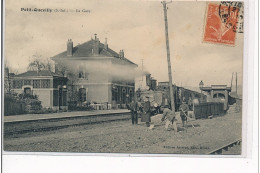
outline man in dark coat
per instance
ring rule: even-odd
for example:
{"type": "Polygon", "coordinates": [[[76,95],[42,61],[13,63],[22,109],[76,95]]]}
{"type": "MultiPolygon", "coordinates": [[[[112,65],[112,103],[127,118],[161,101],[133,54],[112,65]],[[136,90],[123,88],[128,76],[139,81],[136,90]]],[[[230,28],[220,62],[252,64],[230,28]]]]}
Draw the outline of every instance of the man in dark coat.
{"type": "Polygon", "coordinates": [[[138,108],[138,103],[137,102],[133,100],[130,104],[131,116],[132,121],[132,125],[137,124],[138,124],[138,118],[137,114],[138,108]]]}
{"type": "Polygon", "coordinates": [[[142,115],[141,120],[142,122],[146,122],[146,126],[149,127],[150,127],[151,118],[151,114],[150,103],[148,99],[148,98],[147,96],[144,100],[144,101],[142,105],[142,115]]]}
{"type": "Polygon", "coordinates": [[[185,101],[183,101],[182,104],[181,103],[179,110],[180,108],[180,115],[182,120],[183,128],[184,126],[186,121],[187,124],[187,120],[188,112],[189,108],[185,101]]]}

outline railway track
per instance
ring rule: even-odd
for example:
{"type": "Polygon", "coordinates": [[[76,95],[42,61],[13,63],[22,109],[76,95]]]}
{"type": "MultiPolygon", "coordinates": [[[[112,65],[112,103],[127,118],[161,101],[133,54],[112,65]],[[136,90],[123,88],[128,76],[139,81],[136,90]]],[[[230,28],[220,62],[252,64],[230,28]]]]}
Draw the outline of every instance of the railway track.
{"type": "Polygon", "coordinates": [[[93,116],[79,117],[75,117],[71,118],[71,117],[66,118],[54,119],[34,120],[32,121],[12,122],[4,123],[4,136],[6,137],[15,135],[19,134],[23,134],[27,133],[36,132],[50,131],[62,129],[70,127],[73,127],[87,125],[91,125],[105,123],[117,121],[122,121],[131,119],[130,114],[130,113],[126,112],[128,113],[113,114],[99,115],[93,116]]]}
{"type": "Polygon", "coordinates": [[[234,147],[237,151],[238,149],[240,153],[241,149],[241,147],[242,139],[237,139],[239,140],[236,140],[226,145],[220,147],[214,150],[207,153],[209,155],[224,154],[229,154],[229,150],[232,150],[234,147]]]}

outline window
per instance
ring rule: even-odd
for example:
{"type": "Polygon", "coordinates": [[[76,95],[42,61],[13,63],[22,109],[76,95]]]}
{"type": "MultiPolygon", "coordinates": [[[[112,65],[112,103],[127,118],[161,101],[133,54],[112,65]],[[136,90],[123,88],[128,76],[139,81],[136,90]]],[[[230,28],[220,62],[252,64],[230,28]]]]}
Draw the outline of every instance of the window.
{"type": "Polygon", "coordinates": [[[41,84],[42,88],[50,88],[50,80],[46,79],[45,80],[41,80],[42,86],[41,84]]]}
{"type": "Polygon", "coordinates": [[[31,89],[32,88],[27,87],[25,88],[24,89],[24,93],[26,94],[30,94],[31,95],[32,94],[31,89]]]}
{"type": "Polygon", "coordinates": [[[31,85],[31,80],[24,80],[24,85],[31,85]]]}
{"type": "Polygon", "coordinates": [[[132,102],[133,98],[133,93],[131,89],[129,92],[129,101],[132,102]]]}
{"type": "Polygon", "coordinates": [[[84,88],[80,88],[79,91],[79,101],[83,102],[86,101],[86,89],[84,88]]]}
{"type": "Polygon", "coordinates": [[[79,78],[84,79],[88,79],[88,73],[81,71],[79,73],[79,78]]]}
{"type": "Polygon", "coordinates": [[[79,78],[84,78],[84,74],[81,70],[79,73],[79,78]]]}
{"type": "Polygon", "coordinates": [[[126,89],[124,87],[122,90],[122,103],[125,104],[126,102],[126,89]]]}
{"type": "Polygon", "coordinates": [[[116,101],[117,103],[118,99],[118,88],[117,87],[113,87],[112,92],[112,100],[116,101]]]}
{"type": "Polygon", "coordinates": [[[225,100],[225,95],[221,93],[218,93],[214,94],[213,98],[220,98],[221,100],[225,100]]]}
{"type": "Polygon", "coordinates": [[[13,83],[14,88],[19,89],[20,87],[21,89],[23,85],[23,81],[21,80],[14,80],[13,83]]]}
{"type": "Polygon", "coordinates": [[[40,88],[40,80],[33,80],[33,88],[40,88]]]}

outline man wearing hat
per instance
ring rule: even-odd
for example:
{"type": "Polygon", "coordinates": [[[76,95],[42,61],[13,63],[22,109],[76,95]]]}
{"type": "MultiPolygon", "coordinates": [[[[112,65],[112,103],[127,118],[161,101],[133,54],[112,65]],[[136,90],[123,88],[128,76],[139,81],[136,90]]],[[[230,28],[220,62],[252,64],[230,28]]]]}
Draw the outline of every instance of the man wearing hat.
{"type": "Polygon", "coordinates": [[[132,121],[132,125],[137,124],[138,124],[138,117],[137,113],[138,109],[138,103],[134,100],[133,99],[131,103],[130,103],[131,117],[132,121]]]}
{"type": "Polygon", "coordinates": [[[180,108],[180,115],[182,120],[183,128],[185,125],[185,121],[187,124],[187,118],[189,107],[186,103],[185,100],[183,100],[181,105],[180,106],[179,110],[180,108]]]}
{"type": "Polygon", "coordinates": [[[177,133],[178,129],[177,131],[177,126],[175,117],[175,113],[172,111],[166,106],[162,108],[163,112],[163,116],[161,120],[162,121],[166,120],[165,127],[165,129],[169,131],[168,127],[169,127],[170,124],[172,124],[174,131],[176,131],[177,133]]]}
{"type": "Polygon", "coordinates": [[[151,117],[151,112],[149,98],[150,97],[146,96],[143,101],[142,106],[142,115],[141,120],[142,122],[146,122],[146,126],[149,127],[150,127],[151,117]]]}

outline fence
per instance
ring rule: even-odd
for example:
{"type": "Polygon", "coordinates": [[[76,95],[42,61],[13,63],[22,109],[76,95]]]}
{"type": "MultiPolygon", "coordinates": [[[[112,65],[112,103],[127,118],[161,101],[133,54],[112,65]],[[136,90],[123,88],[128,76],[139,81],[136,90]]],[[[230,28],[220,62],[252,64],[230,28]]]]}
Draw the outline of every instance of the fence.
{"type": "Polygon", "coordinates": [[[15,115],[24,114],[25,112],[25,104],[17,102],[12,102],[8,100],[9,101],[5,101],[4,104],[4,115],[15,115]]]}
{"type": "Polygon", "coordinates": [[[206,103],[201,103],[197,105],[194,106],[194,111],[195,117],[196,119],[205,118],[209,118],[207,117],[212,115],[215,116],[220,116],[224,114],[224,103],[212,102],[208,102],[206,103]]]}

